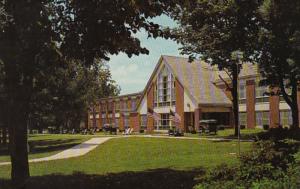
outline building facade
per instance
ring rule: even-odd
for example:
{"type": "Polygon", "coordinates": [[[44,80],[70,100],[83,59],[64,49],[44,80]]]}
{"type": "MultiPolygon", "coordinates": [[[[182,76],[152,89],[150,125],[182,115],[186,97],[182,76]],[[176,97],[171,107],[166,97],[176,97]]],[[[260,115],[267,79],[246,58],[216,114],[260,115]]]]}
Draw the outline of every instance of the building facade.
{"type": "MultiPolygon", "coordinates": [[[[220,126],[233,127],[233,117],[230,92],[226,88],[224,82],[220,78],[229,81],[227,76],[224,72],[220,71],[204,62],[196,61],[189,63],[187,58],[168,56],[162,56],[159,60],[143,92],[101,99],[97,103],[88,114],[88,127],[96,127],[101,128],[107,124],[122,130],[131,127],[137,132],[143,130],[150,132],[155,131],[165,131],[175,126],[185,131],[193,130],[197,130],[199,126],[199,121],[203,119],[215,119],[220,126]],[[170,111],[175,112],[180,118],[180,123],[175,123],[171,118],[170,111]],[[159,114],[160,119],[156,120],[151,116],[148,116],[149,109],[159,114]]],[[[264,125],[270,125],[270,127],[276,127],[279,125],[287,126],[292,124],[290,109],[280,96],[267,96],[265,92],[272,90],[279,90],[276,88],[270,89],[264,86],[259,86],[259,73],[255,65],[245,64],[239,76],[239,104],[240,124],[244,125],[248,128],[262,127],[264,125]]]]}

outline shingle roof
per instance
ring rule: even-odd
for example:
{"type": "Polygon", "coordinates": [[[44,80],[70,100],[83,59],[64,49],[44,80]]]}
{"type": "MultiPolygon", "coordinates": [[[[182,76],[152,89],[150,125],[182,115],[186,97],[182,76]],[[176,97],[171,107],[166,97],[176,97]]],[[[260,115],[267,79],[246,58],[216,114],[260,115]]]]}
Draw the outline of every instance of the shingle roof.
{"type": "Polygon", "coordinates": [[[218,71],[211,66],[206,63],[202,61],[195,60],[193,63],[189,63],[187,58],[178,57],[170,56],[162,56],[162,60],[170,67],[173,72],[175,76],[184,87],[185,89],[196,102],[201,105],[211,105],[215,106],[220,105],[231,105],[231,101],[228,98],[223,91],[214,84],[218,76],[218,71]]]}
{"type": "MultiPolygon", "coordinates": [[[[249,63],[246,63],[242,65],[242,68],[240,74],[239,72],[239,77],[241,80],[241,78],[257,76],[259,75],[259,73],[257,65],[249,63]]],[[[227,79],[229,78],[227,74],[223,71],[219,71],[219,73],[223,79],[227,79]]],[[[221,81],[218,77],[216,80],[217,81],[221,81]]]]}

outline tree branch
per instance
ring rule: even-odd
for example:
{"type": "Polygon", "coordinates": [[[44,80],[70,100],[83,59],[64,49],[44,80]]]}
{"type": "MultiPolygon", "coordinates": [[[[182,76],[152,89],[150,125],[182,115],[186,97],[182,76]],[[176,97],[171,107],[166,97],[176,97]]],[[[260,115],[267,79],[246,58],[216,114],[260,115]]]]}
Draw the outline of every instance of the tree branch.
{"type": "Polygon", "coordinates": [[[231,85],[227,84],[229,83],[225,81],[221,76],[222,75],[218,75],[221,80],[223,81],[226,86],[226,89],[230,89],[228,90],[232,91],[232,87],[229,86],[231,85]]]}

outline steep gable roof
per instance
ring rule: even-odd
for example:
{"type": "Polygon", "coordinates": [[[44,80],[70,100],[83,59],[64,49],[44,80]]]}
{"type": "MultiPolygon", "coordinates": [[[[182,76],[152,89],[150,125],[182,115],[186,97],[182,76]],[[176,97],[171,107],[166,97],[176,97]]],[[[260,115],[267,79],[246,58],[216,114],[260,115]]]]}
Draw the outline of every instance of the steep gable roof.
{"type": "Polygon", "coordinates": [[[190,96],[200,105],[208,105],[215,106],[222,105],[231,106],[231,102],[223,91],[214,84],[214,83],[218,76],[218,72],[205,62],[196,60],[190,63],[189,63],[187,58],[178,57],[170,56],[162,56],[162,61],[170,67],[175,76],[183,86],[190,96]]]}

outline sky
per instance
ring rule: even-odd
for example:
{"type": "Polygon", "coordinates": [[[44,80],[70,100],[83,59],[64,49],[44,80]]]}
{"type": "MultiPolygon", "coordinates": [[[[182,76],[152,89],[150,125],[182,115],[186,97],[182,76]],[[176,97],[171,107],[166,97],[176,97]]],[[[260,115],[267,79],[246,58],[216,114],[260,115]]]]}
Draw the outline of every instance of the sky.
{"type": "MultiPolygon", "coordinates": [[[[161,55],[168,55],[181,56],[178,48],[181,46],[174,41],[160,38],[155,39],[151,38],[148,38],[146,32],[142,31],[136,34],[139,39],[140,39],[142,47],[146,47],[149,51],[148,55],[131,56],[133,57],[129,58],[126,54],[122,53],[115,55],[110,56],[110,61],[107,63],[109,64],[112,76],[112,79],[116,81],[121,88],[121,94],[125,94],[139,92],[143,90],[147,83],[161,55]]],[[[168,26],[172,27],[176,26],[176,22],[164,15],[153,19],[154,22],[159,24],[163,26],[168,26]]]]}

